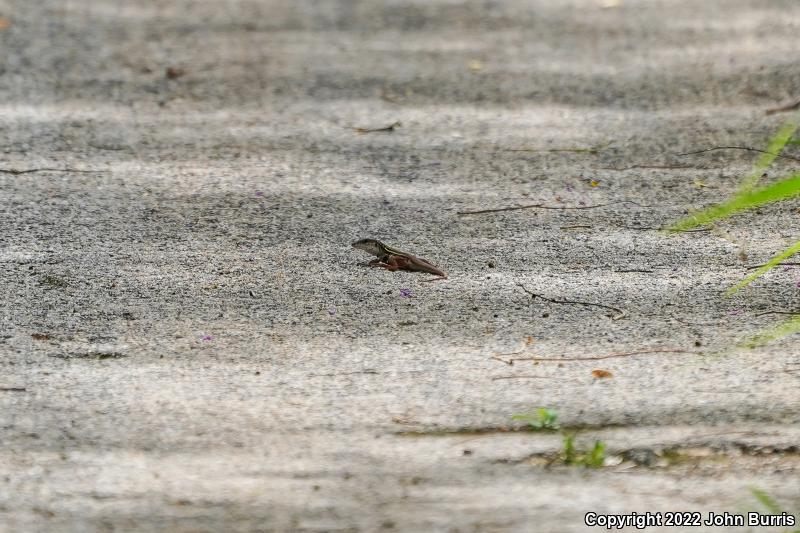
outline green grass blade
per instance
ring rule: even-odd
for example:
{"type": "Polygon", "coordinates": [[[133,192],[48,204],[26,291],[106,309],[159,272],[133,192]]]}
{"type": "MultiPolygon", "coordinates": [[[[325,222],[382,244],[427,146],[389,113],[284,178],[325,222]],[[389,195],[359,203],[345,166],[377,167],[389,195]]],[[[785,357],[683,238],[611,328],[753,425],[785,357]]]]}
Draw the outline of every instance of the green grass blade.
{"type": "Polygon", "coordinates": [[[762,346],[773,341],[795,333],[800,333],[800,315],[793,318],[778,325],[771,329],[757,335],[739,346],[749,348],[754,348],[762,346]]]}
{"type": "Polygon", "coordinates": [[[793,255],[800,252],[800,240],[798,242],[786,249],[785,251],[769,260],[765,265],[761,267],[738,283],[727,291],[727,295],[731,295],[742,288],[751,283],[751,282],[793,255]]]}
{"type": "Polygon", "coordinates": [[[767,153],[762,154],[757,161],[752,172],[744,179],[739,192],[746,192],[752,189],[758,182],[766,169],[773,163],[777,156],[791,140],[797,128],[797,123],[793,120],[788,120],[783,124],[779,130],[770,140],[765,150],[767,153]]]}
{"type": "Polygon", "coordinates": [[[570,464],[574,463],[575,459],[576,451],[575,453],[574,439],[574,435],[565,435],[563,441],[563,459],[566,464],[570,464]]]}
{"type": "Polygon", "coordinates": [[[699,226],[731,215],[735,210],[728,210],[724,208],[742,198],[747,196],[758,183],[765,171],[774,161],[787,144],[797,144],[799,139],[792,139],[798,127],[798,119],[800,112],[797,112],[793,117],[782,124],[779,130],[770,140],[764,153],[760,156],[751,172],[743,181],[736,196],[728,202],[719,206],[706,209],[697,214],[688,216],[667,229],[671,231],[681,231],[699,226]]]}
{"type": "Polygon", "coordinates": [[[781,181],[754,191],[741,193],[725,203],[710,207],[683,219],[668,228],[671,231],[682,231],[706,224],[732,215],[740,211],[760,206],[769,203],[790,198],[794,196],[800,196],[800,174],[796,174],[781,181]]]}
{"type": "Polygon", "coordinates": [[[753,495],[766,510],[773,514],[781,514],[782,510],[775,500],[764,491],[754,487],[751,487],[750,490],[753,495]]]}
{"type": "Polygon", "coordinates": [[[604,463],[605,459],[605,444],[600,441],[596,441],[592,450],[587,460],[587,465],[595,468],[602,467],[604,463]]]}

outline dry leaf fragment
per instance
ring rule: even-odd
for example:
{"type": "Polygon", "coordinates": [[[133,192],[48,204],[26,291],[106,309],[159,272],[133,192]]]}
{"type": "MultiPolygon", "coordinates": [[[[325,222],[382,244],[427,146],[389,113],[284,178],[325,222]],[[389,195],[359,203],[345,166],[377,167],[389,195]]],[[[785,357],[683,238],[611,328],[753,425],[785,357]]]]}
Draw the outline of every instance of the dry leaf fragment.
{"type": "Polygon", "coordinates": [[[356,132],[361,134],[365,133],[382,132],[393,132],[397,128],[402,126],[401,122],[397,121],[393,123],[383,127],[373,128],[365,128],[359,127],[353,128],[356,132]]]}
{"type": "Polygon", "coordinates": [[[601,379],[604,378],[609,378],[613,376],[613,374],[609,371],[601,369],[596,369],[591,372],[593,376],[593,377],[601,379]]]}
{"type": "Polygon", "coordinates": [[[181,77],[187,74],[187,72],[185,69],[176,67],[167,67],[165,71],[165,75],[167,79],[176,79],[181,77]]]}
{"type": "Polygon", "coordinates": [[[9,19],[4,17],[0,16],[0,31],[9,27],[11,23],[9,19]]]}
{"type": "Polygon", "coordinates": [[[471,61],[470,62],[468,66],[469,70],[473,72],[479,72],[484,69],[485,65],[481,60],[475,59],[471,61]]]}

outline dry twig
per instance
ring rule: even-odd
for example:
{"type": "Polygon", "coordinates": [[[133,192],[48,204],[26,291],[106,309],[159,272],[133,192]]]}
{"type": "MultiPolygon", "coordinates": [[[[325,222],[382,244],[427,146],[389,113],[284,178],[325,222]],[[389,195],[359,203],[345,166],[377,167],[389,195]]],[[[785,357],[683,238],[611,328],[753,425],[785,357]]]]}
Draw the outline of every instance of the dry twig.
{"type": "Polygon", "coordinates": [[[333,377],[351,375],[376,375],[381,373],[376,370],[372,369],[365,369],[367,370],[334,373],[318,374],[309,374],[308,377],[333,377]]]}
{"type": "MultiPolygon", "coordinates": [[[[777,265],[778,266],[800,266],[800,263],[796,262],[782,262],[777,265]]],[[[753,265],[745,267],[749,270],[760,268],[761,268],[767,265],[765,264],[761,264],[757,265],[753,265]]]]}
{"type": "Polygon", "coordinates": [[[786,315],[800,315],[800,311],[792,311],[772,310],[758,313],[757,312],[754,316],[758,317],[761,316],[773,314],[786,315]]]}
{"type": "Polygon", "coordinates": [[[587,148],[572,147],[560,148],[542,148],[538,149],[534,148],[519,148],[515,149],[511,148],[502,148],[501,151],[516,152],[532,152],[555,153],[563,152],[580,153],[588,153],[594,155],[598,154],[601,151],[609,147],[613,143],[607,143],[603,145],[599,145],[587,148]]]}
{"type": "Polygon", "coordinates": [[[701,167],[681,165],[641,165],[637,164],[627,167],[594,167],[599,170],[606,170],[623,171],[637,169],[653,169],[676,170],[690,169],[701,170],[709,170],[709,167],[701,167]]]}
{"type": "Polygon", "coordinates": [[[498,380],[521,379],[555,379],[557,378],[548,376],[528,375],[509,375],[507,376],[498,376],[491,378],[493,382],[494,381],[498,380]]]}
{"type": "Polygon", "coordinates": [[[766,115],[771,115],[776,113],[792,111],[800,108],[800,99],[799,99],[791,103],[773,108],[767,109],[765,112],[766,115]]]}
{"type": "Polygon", "coordinates": [[[363,128],[359,127],[353,128],[355,132],[362,134],[366,133],[383,132],[393,132],[396,128],[401,126],[401,122],[397,121],[393,123],[383,127],[377,128],[363,128]]]}
{"type": "Polygon", "coordinates": [[[516,206],[470,211],[458,211],[456,215],[467,215],[489,213],[508,211],[527,209],[567,210],[582,210],[599,208],[617,204],[630,203],[642,207],[651,207],[630,201],[623,201],[621,202],[615,202],[604,204],[598,204],[586,206],[549,206],[542,204],[532,204],[520,206],[516,206]]]}
{"type": "Polygon", "coordinates": [[[68,168],[64,169],[56,168],[33,168],[31,169],[0,169],[0,173],[4,173],[9,174],[16,175],[39,172],[57,172],[80,173],[97,173],[104,172],[101,170],[94,170],[72,169],[68,168]]]}
{"type": "MultiPolygon", "coordinates": [[[[623,229],[635,230],[646,231],[666,231],[666,228],[652,227],[646,227],[642,226],[636,227],[631,226],[629,227],[623,227],[623,229]]],[[[713,230],[713,228],[696,228],[698,229],[675,230],[672,232],[677,233],[684,233],[705,232],[709,232],[713,230]]]]}
{"type": "Polygon", "coordinates": [[[599,204],[588,206],[548,206],[541,204],[528,204],[530,205],[496,208],[471,211],[460,211],[455,214],[460,215],[467,215],[489,213],[537,208],[541,209],[560,210],[569,210],[573,209],[577,210],[586,209],[592,209],[606,206],[611,204],[599,204]]]}
{"type": "Polygon", "coordinates": [[[604,308],[616,312],[617,316],[612,317],[613,320],[618,320],[626,316],[626,312],[623,310],[609,305],[579,301],[563,300],[556,300],[542,296],[542,295],[530,292],[523,284],[519,283],[518,284],[524,292],[531,296],[532,299],[539,298],[552,303],[559,304],[567,304],[589,306],[604,308]]]}
{"type": "Polygon", "coordinates": [[[728,149],[733,150],[741,150],[757,152],[774,156],[780,158],[782,158],[800,162],[800,158],[779,154],[755,148],[742,146],[718,146],[711,148],[695,151],[684,153],[676,154],[676,156],[684,156],[698,154],[718,150],[724,150],[728,149]]]}
{"type": "Polygon", "coordinates": [[[662,353],[675,353],[686,354],[703,355],[703,352],[692,351],[680,349],[653,349],[651,350],[646,350],[627,352],[617,352],[603,355],[582,357],[565,357],[561,358],[555,357],[536,357],[514,358],[505,360],[495,357],[491,357],[510,365],[517,361],[552,362],[594,361],[615,358],[627,357],[639,355],[662,353]]]}

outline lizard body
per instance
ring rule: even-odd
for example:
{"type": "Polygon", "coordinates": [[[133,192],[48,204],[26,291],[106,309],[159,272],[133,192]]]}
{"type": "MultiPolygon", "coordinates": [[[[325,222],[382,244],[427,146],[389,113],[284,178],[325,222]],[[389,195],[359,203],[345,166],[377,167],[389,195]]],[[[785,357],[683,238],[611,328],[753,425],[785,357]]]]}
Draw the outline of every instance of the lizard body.
{"type": "Polygon", "coordinates": [[[447,276],[445,272],[426,260],[391,247],[379,241],[372,239],[362,239],[352,244],[353,247],[367,252],[378,258],[369,262],[370,266],[385,268],[390,271],[402,270],[413,271],[419,271],[437,275],[440,277],[435,279],[446,279],[447,276]]]}

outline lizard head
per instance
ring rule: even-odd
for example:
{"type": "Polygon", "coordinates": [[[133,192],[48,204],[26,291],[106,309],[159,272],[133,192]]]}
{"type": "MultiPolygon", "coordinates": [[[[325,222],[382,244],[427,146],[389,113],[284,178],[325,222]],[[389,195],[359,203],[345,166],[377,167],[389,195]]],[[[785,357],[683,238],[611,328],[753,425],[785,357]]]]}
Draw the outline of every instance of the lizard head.
{"type": "Polygon", "coordinates": [[[351,244],[355,249],[359,249],[376,256],[381,256],[383,253],[383,248],[382,244],[378,241],[374,239],[362,239],[351,244]]]}

